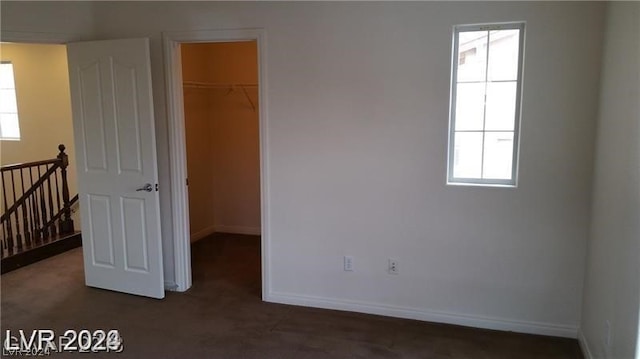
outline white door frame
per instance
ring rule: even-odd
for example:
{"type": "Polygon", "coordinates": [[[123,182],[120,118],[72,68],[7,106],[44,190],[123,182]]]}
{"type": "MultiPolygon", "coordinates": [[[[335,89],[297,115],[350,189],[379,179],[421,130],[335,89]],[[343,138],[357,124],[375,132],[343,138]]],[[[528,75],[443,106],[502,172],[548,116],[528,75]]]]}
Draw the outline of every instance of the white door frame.
{"type": "Polygon", "coordinates": [[[180,45],[182,43],[201,43],[247,41],[256,40],[258,49],[259,99],[260,180],[261,198],[261,247],[262,269],[262,295],[263,301],[269,292],[269,251],[268,190],[267,111],[266,90],[267,86],[266,67],[265,34],[264,29],[237,29],[235,30],[211,30],[168,32],[163,32],[163,40],[165,60],[166,94],[170,152],[171,194],[173,226],[174,260],[175,279],[178,291],[186,291],[192,284],[191,272],[190,235],[188,206],[186,145],[180,45]]]}

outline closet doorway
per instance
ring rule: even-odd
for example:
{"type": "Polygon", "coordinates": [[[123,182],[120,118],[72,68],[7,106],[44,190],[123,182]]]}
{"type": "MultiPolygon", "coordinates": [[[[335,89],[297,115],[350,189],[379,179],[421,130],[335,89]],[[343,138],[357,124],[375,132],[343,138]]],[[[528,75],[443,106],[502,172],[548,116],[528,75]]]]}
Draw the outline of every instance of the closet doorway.
{"type": "Polygon", "coordinates": [[[258,56],[257,41],[239,41],[235,42],[185,43],[180,44],[187,165],[189,218],[193,282],[197,285],[199,281],[215,276],[242,281],[233,284],[246,286],[259,297],[261,284],[261,238],[260,151],[258,72],[258,56]]]}

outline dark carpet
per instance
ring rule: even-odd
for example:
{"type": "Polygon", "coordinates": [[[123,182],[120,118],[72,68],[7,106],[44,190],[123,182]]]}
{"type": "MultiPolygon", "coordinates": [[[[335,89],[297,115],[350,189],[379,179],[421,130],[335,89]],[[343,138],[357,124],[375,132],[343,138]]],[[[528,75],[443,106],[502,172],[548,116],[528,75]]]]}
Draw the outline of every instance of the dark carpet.
{"type": "Polygon", "coordinates": [[[262,358],[266,359],[349,358],[455,358],[582,359],[577,340],[478,329],[353,313],[265,303],[260,300],[260,238],[255,236],[215,234],[194,244],[192,248],[193,287],[185,293],[168,292],[164,300],[156,300],[86,287],[84,283],[81,247],[1,276],[1,327],[3,340],[6,330],[54,329],[57,335],[68,329],[118,329],[123,339],[123,351],[119,353],[55,353],[51,357],[118,358],[262,358]]]}

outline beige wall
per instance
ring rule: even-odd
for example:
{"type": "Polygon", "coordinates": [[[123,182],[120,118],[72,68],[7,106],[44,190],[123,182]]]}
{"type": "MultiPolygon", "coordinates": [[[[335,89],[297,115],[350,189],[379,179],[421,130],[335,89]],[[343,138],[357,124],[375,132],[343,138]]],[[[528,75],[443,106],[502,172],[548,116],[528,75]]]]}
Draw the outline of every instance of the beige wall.
{"type": "Polygon", "coordinates": [[[13,63],[16,86],[17,100],[21,137],[20,141],[0,141],[0,164],[9,164],[35,161],[54,158],[58,155],[58,144],[65,144],[70,162],[68,173],[70,192],[71,196],[77,194],[75,157],[66,49],[65,45],[23,44],[0,44],[0,56],[3,61],[9,61],[13,63]]]}
{"type": "MultiPolygon", "coordinates": [[[[214,231],[245,233],[260,233],[259,143],[258,132],[258,96],[256,87],[245,87],[246,92],[240,87],[223,86],[218,88],[200,88],[186,87],[184,92],[189,184],[190,219],[192,241],[214,231]]],[[[238,43],[188,44],[182,45],[183,76],[185,81],[203,83],[226,84],[257,84],[257,51],[255,42],[240,42],[238,43]]]]}
{"type": "Polygon", "coordinates": [[[193,240],[212,229],[214,225],[213,184],[213,174],[211,136],[209,116],[209,106],[206,96],[206,92],[187,88],[184,92],[185,127],[187,142],[187,166],[189,182],[189,206],[190,228],[193,240]]]}

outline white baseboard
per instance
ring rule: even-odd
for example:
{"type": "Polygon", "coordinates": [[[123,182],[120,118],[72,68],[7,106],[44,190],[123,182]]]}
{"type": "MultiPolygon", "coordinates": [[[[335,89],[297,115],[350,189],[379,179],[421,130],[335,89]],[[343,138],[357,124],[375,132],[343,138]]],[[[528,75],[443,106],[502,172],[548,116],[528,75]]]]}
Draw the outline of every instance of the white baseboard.
{"type": "Polygon", "coordinates": [[[223,225],[212,225],[192,234],[190,239],[191,243],[195,242],[212,234],[216,232],[252,235],[261,235],[261,228],[259,227],[230,226],[223,225]]]}
{"type": "Polygon", "coordinates": [[[236,226],[218,225],[214,225],[215,232],[232,233],[236,234],[255,235],[261,235],[261,227],[254,227],[236,226]]]}
{"type": "Polygon", "coordinates": [[[207,227],[195,233],[191,234],[190,242],[192,243],[201,239],[215,232],[216,231],[216,227],[212,225],[212,226],[207,227]]]}
{"type": "Polygon", "coordinates": [[[585,358],[586,359],[593,359],[595,358],[592,353],[590,349],[590,347],[586,338],[582,330],[578,330],[578,339],[580,347],[585,358]]]}
{"type": "Polygon", "coordinates": [[[454,313],[440,312],[357,301],[350,301],[339,299],[300,295],[285,293],[271,292],[265,297],[265,301],[269,302],[329,309],[356,312],[402,318],[488,329],[542,335],[572,338],[576,338],[578,330],[577,326],[521,321],[454,313]]]}

